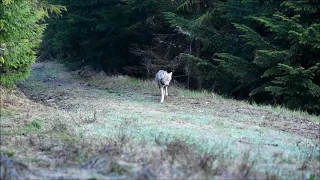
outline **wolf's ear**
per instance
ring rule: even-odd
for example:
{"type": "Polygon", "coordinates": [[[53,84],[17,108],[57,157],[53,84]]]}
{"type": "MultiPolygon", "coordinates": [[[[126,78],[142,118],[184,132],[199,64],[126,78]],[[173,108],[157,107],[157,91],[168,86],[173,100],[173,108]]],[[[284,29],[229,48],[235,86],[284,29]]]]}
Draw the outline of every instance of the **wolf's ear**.
{"type": "Polygon", "coordinates": [[[172,77],[172,72],[171,73],[170,71],[169,76],[172,77]]]}

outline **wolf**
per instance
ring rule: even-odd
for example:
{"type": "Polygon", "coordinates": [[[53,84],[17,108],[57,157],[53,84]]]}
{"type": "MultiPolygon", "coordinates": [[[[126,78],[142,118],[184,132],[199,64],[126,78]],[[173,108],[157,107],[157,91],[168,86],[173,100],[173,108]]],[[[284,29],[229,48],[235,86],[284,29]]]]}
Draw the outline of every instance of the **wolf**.
{"type": "Polygon", "coordinates": [[[161,91],[161,99],[160,103],[163,103],[164,99],[164,96],[168,96],[168,87],[172,78],[172,72],[168,73],[168,72],[164,70],[160,70],[156,73],[155,80],[158,86],[161,91]]]}

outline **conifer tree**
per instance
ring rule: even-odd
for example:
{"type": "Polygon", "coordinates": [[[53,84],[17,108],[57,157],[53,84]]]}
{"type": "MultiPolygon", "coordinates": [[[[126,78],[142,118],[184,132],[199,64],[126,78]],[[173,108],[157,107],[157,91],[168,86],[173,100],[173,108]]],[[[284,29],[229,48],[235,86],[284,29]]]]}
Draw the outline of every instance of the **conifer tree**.
{"type": "Polygon", "coordinates": [[[111,73],[118,72],[124,73],[124,66],[132,66],[138,64],[138,59],[134,58],[131,53],[129,47],[133,44],[146,45],[150,44],[154,33],[158,32],[162,29],[161,16],[161,9],[169,9],[173,2],[169,0],[152,0],[148,1],[140,0],[125,1],[113,0],[108,1],[94,0],[89,1],[65,1],[68,11],[64,13],[62,18],[55,18],[48,29],[46,38],[49,43],[49,49],[54,55],[68,60],[72,63],[77,63],[81,65],[88,64],[94,67],[111,73]]]}
{"type": "Polygon", "coordinates": [[[238,50],[233,46],[237,46],[238,38],[235,32],[230,29],[230,24],[227,19],[223,18],[220,14],[220,10],[217,7],[217,1],[210,0],[200,1],[194,1],[189,0],[185,1],[182,1],[180,6],[178,6],[177,10],[173,12],[166,12],[164,13],[167,20],[171,25],[172,28],[176,29],[176,32],[184,35],[190,42],[190,50],[183,52],[179,57],[187,61],[186,65],[190,64],[191,69],[188,69],[187,75],[198,77],[201,76],[205,89],[214,86],[216,91],[226,93],[232,88],[228,87],[235,82],[229,78],[227,74],[222,72],[222,69],[217,68],[217,63],[211,58],[214,53],[227,51],[232,52],[238,50]],[[229,83],[227,84],[223,82],[229,79],[229,83]],[[201,45],[199,49],[199,44],[201,45]]]}
{"type": "Polygon", "coordinates": [[[319,18],[315,15],[320,11],[319,4],[307,1],[287,1],[277,2],[271,5],[269,1],[261,1],[258,7],[255,2],[246,2],[262,9],[268,7],[269,9],[265,11],[260,10],[258,14],[249,14],[245,16],[243,21],[236,15],[244,11],[238,9],[238,12],[228,11],[233,2],[232,0],[225,10],[230,18],[235,20],[234,26],[240,32],[244,42],[245,42],[243,50],[248,55],[238,54],[232,57],[229,53],[225,54],[217,54],[220,60],[222,66],[226,69],[232,69],[235,63],[240,62],[238,58],[242,58],[243,64],[248,64],[248,66],[230,71],[233,75],[239,81],[239,85],[236,90],[247,90],[248,95],[255,99],[268,100],[273,100],[294,109],[303,109],[312,112],[320,112],[319,106],[320,102],[319,72],[319,66],[320,44],[320,39],[319,18]],[[278,11],[274,13],[274,8],[278,11]]]}
{"type": "Polygon", "coordinates": [[[48,16],[48,12],[56,13],[60,13],[63,8],[62,6],[56,6],[48,4],[46,1],[34,0],[24,1],[26,0],[4,0],[0,2],[0,73],[1,77],[0,82],[5,85],[12,84],[18,80],[22,80],[28,76],[31,64],[35,62],[36,56],[36,51],[40,44],[45,25],[43,21],[46,16],[48,16]]]}
{"type": "MultiPolygon", "coordinates": [[[[319,56],[320,51],[319,46],[320,38],[319,20],[320,5],[319,1],[273,1],[265,0],[251,1],[229,0],[216,3],[213,7],[207,6],[202,13],[195,15],[195,13],[188,14],[179,12],[170,12],[166,13],[166,18],[172,27],[179,27],[181,32],[188,32],[189,38],[197,38],[201,40],[203,54],[210,54],[212,51],[211,57],[207,55],[196,57],[191,54],[182,54],[180,55],[195,62],[207,79],[211,79],[222,93],[230,93],[239,98],[249,98],[258,102],[263,102],[283,104],[294,109],[303,109],[312,112],[319,112],[320,97],[319,90],[319,56]],[[228,85],[228,89],[219,85],[222,79],[228,85]]],[[[199,1],[184,1],[180,7],[193,7],[192,3],[201,2],[199,1]]],[[[209,1],[200,1],[206,4],[209,1]]]]}

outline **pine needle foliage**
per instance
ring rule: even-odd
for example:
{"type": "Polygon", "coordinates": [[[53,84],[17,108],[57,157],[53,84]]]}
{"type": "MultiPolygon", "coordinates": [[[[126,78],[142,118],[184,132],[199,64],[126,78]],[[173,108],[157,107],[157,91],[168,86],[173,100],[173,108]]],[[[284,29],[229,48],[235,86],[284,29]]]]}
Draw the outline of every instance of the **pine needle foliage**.
{"type": "Polygon", "coordinates": [[[30,74],[30,65],[36,61],[36,51],[40,44],[45,27],[44,18],[47,17],[49,12],[55,13],[59,13],[65,8],[61,6],[48,4],[46,1],[32,0],[27,1],[23,0],[6,0],[0,2],[0,73],[1,77],[0,82],[3,85],[13,85],[16,81],[25,79],[30,74]]]}
{"type": "Polygon", "coordinates": [[[105,72],[112,73],[118,72],[125,73],[123,70],[125,66],[135,66],[140,62],[131,53],[129,47],[134,44],[145,45],[150,45],[155,34],[161,32],[164,28],[165,24],[163,24],[161,10],[165,9],[169,10],[174,2],[167,0],[150,0],[146,1],[142,0],[134,0],[126,1],[112,0],[104,1],[100,0],[82,1],[75,1],[70,0],[64,1],[64,5],[68,7],[68,11],[64,13],[62,17],[54,18],[50,24],[45,38],[48,43],[49,50],[53,56],[68,60],[72,63],[78,63],[81,65],[90,65],[95,68],[104,70],[105,72]]]}
{"type": "Polygon", "coordinates": [[[278,69],[282,71],[281,75],[277,77],[273,80],[271,85],[265,88],[266,91],[269,91],[274,94],[277,98],[282,99],[283,103],[288,105],[288,107],[292,108],[296,108],[298,107],[302,109],[306,109],[312,112],[318,112],[320,107],[320,87],[312,81],[317,74],[319,76],[320,63],[318,63],[312,67],[306,69],[302,67],[294,67],[287,65],[278,63],[278,69]]]}
{"type": "MultiPolygon", "coordinates": [[[[290,108],[307,110],[314,113],[319,113],[320,95],[319,78],[318,69],[319,55],[320,51],[319,47],[320,43],[319,18],[315,14],[320,12],[319,6],[310,1],[284,1],[275,3],[268,1],[261,1],[261,8],[267,7],[266,4],[270,5],[269,10],[256,14],[250,14],[248,11],[240,9],[234,12],[229,9],[234,6],[234,1],[230,1],[229,6],[222,6],[228,17],[233,20],[237,17],[234,27],[238,30],[244,43],[244,50],[250,50],[253,56],[245,56],[241,54],[233,54],[237,57],[226,58],[225,55],[217,54],[224,67],[228,69],[232,69],[233,76],[238,79],[240,77],[239,81],[244,88],[249,89],[248,95],[254,99],[261,99],[261,97],[269,97],[277,103],[283,104],[290,108]],[[234,61],[240,62],[239,57],[245,58],[250,66],[239,69],[234,69],[234,61]],[[242,12],[247,16],[239,19],[238,14],[242,12]],[[246,74],[251,77],[241,77],[237,74],[246,74]],[[277,11],[275,11],[270,7],[276,7],[277,11]],[[253,67],[256,71],[251,71],[253,67]]],[[[252,5],[258,2],[248,2],[237,1],[238,5],[242,3],[241,7],[245,7],[248,3],[252,5]]],[[[239,85],[235,90],[243,92],[239,85]]],[[[230,9],[237,9],[235,7],[230,9]]]]}
{"type": "MultiPolygon", "coordinates": [[[[201,77],[203,80],[203,87],[213,89],[218,92],[228,94],[233,90],[230,87],[237,81],[231,79],[229,74],[225,73],[224,70],[217,66],[217,62],[211,57],[218,52],[236,52],[241,49],[234,47],[239,45],[239,41],[240,39],[229,21],[221,15],[221,10],[217,5],[217,1],[210,0],[198,1],[189,0],[187,1],[182,1],[181,4],[176,11],[164,13],[166,19],[178,34],[182,34],[190,42],[190,49],[183,52],[180,56],[187,60],[189,59],[195,66],[191,67],[198,68],[201,72],[201,77]],[[201,48],[200,53],[196,51],[196,41],[201,41],[201,48]],[[224,83],[228,79],[228,84],[224,83]],[[199,60],[192,58],[189,57],[195,57],[199,60]],[[187,57],[186,54],[190,54],[187,57]]],[[[199,76],[196,73],[195,76],[199,76]]]]}
{"type": "Polygon", "coordinates": [[[300,0],[296,1],[284,0],[280,1],[260,0],[256,1],[250,0],[204,1],[193,1],[183,1],[176,12],[166,12],[165,16],[172,28],[177,28],[182,32],[186,32],[188,39],[200,39],[202,43],[202,56],[196,58],[191,58],[202,71],[205,79],[212,79],[217,91],[225,94],[229,94],[238,98],[248,98],[257,102],[282,104],[290,108],[306,110],[313,113],[319,113],[319,86],[320,82],[318,62],[320,53],[319,40],[320,4],[318,0],[312,1],[300,0]],[[216,79],[224,80],[228,88],[219,85],[216,79]],[[194,10],[200,6],[202,11],[194,10]]]}

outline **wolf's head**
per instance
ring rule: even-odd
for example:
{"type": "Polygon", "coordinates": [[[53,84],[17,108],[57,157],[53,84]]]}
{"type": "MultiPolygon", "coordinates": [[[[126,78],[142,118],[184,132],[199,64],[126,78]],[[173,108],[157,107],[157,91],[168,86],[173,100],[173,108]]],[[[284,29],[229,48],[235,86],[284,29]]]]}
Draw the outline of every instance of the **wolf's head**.
{"type": "Polygon", "coordinates": [[[168,74],[169,79],[170,78],[171,81],[172,77],[172,72],[171,72],[169,73],[168,74]]]}
{"type": "Polygon", "coordinates": [[[163,85],[168,86],[169,86],[170,82],[172,78],[172,72],[168,73],[163,79],[163,85]]]}

